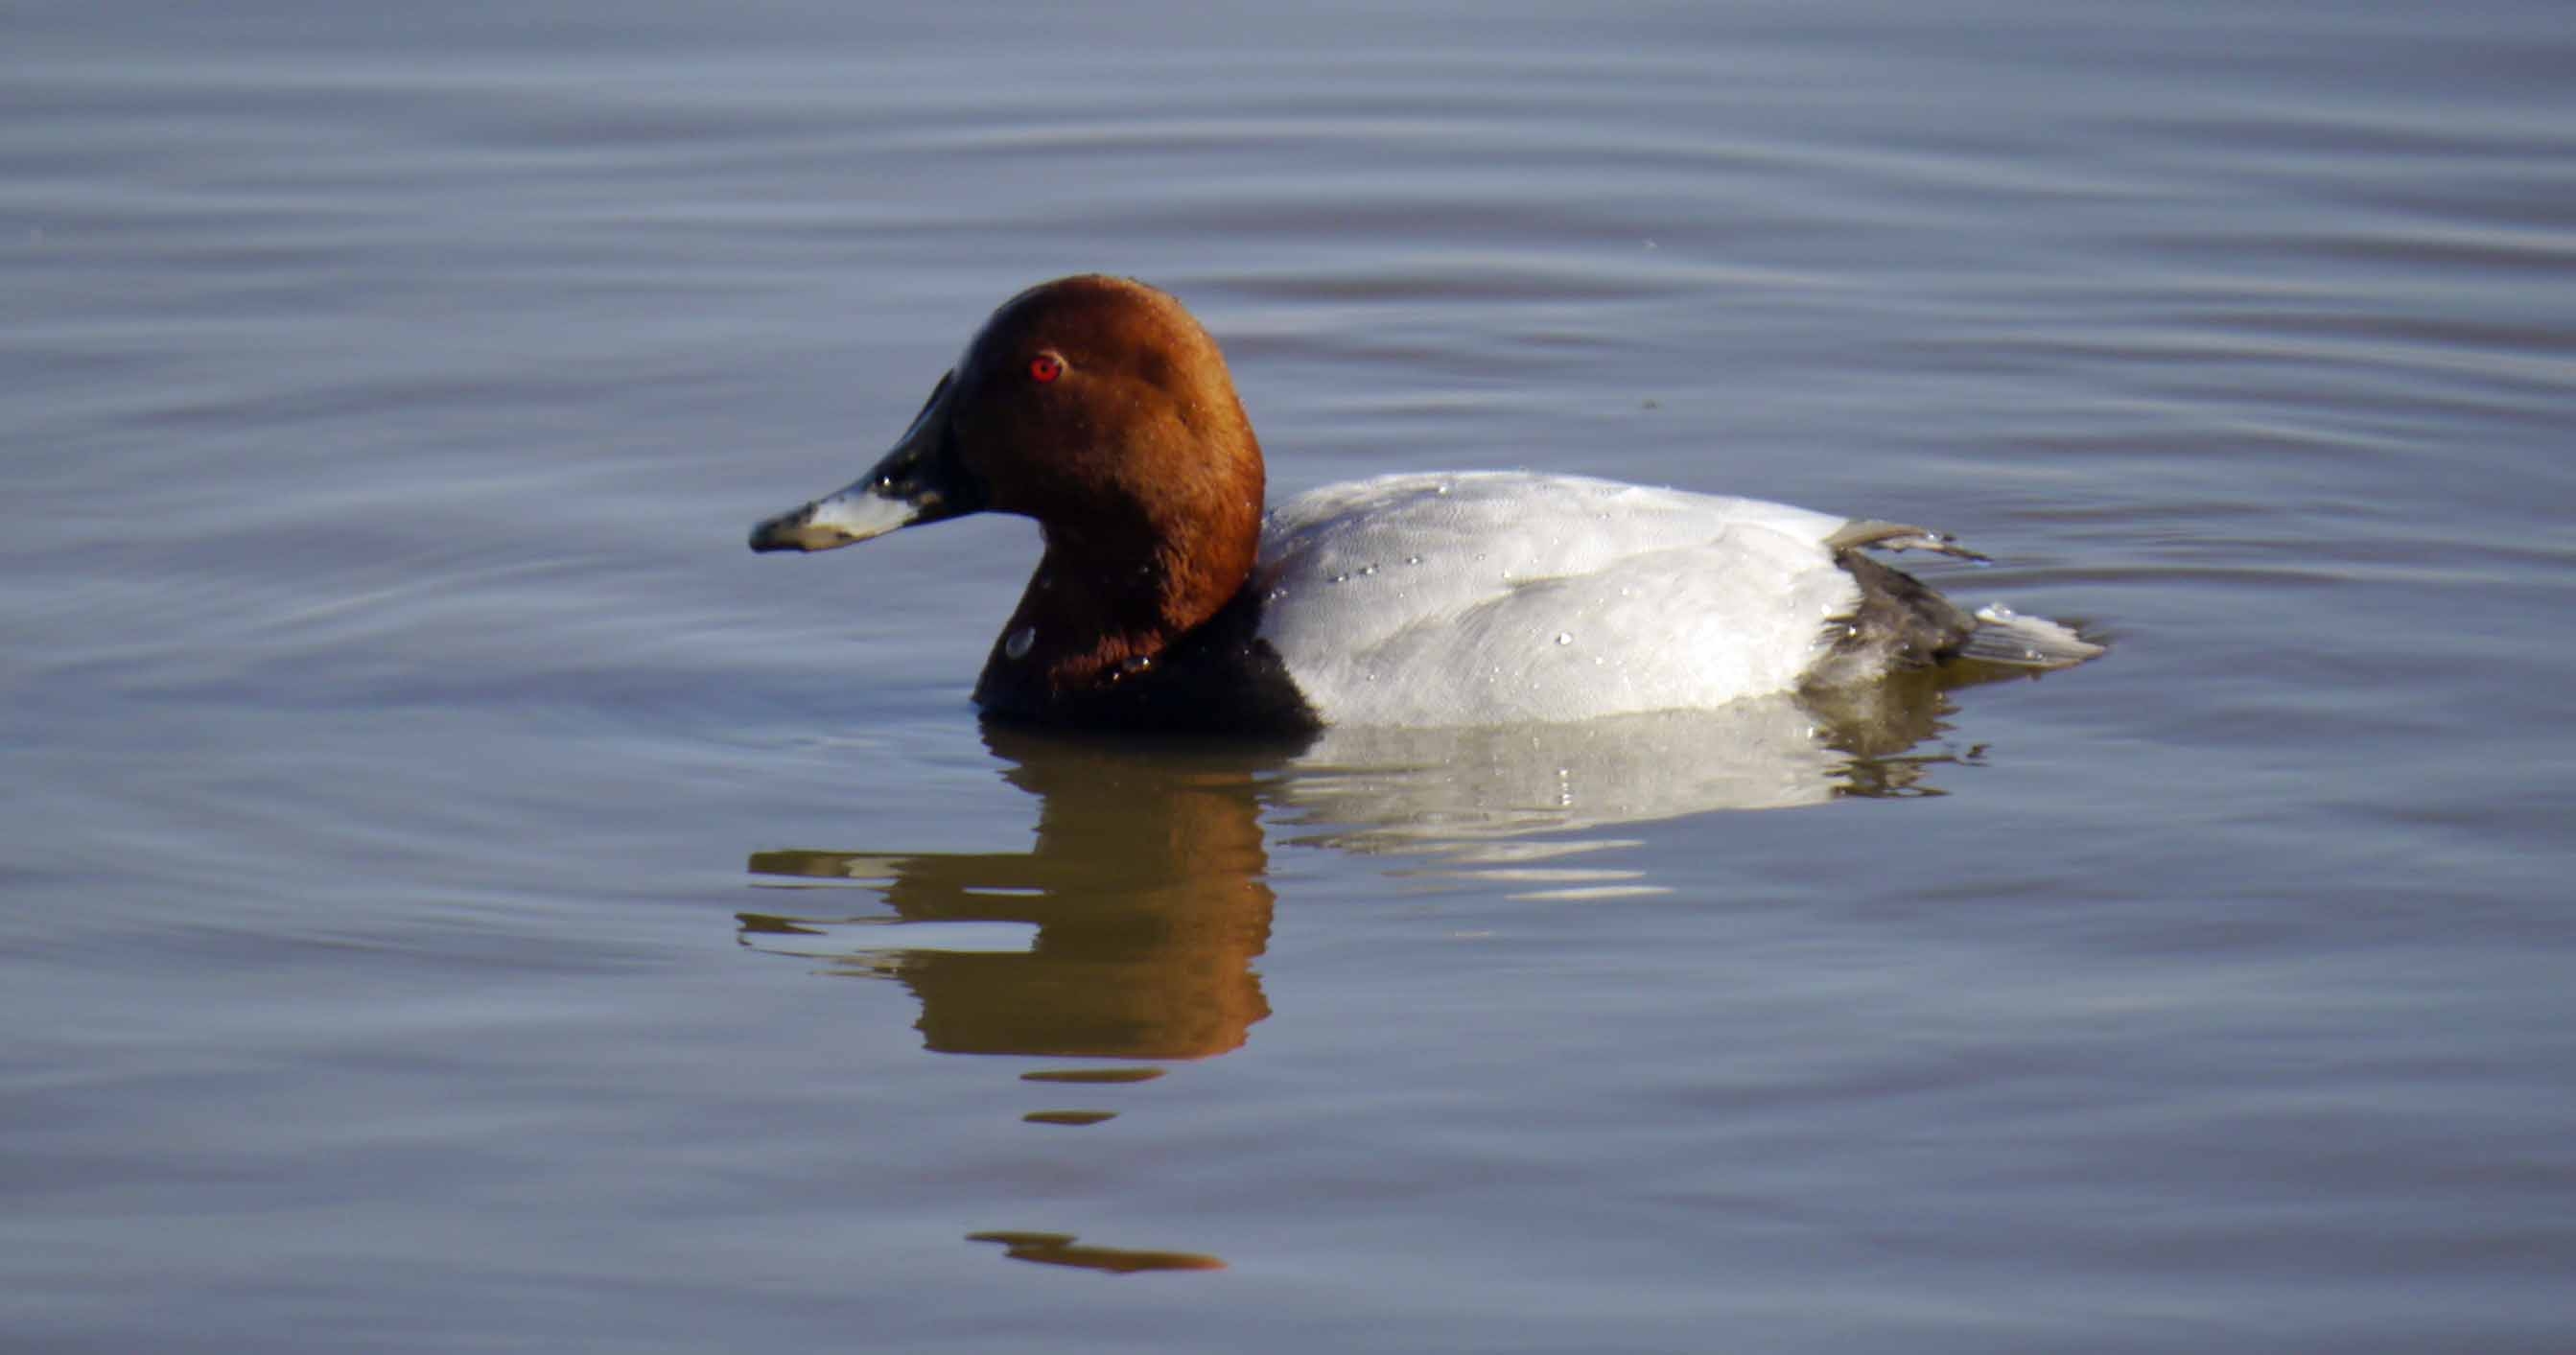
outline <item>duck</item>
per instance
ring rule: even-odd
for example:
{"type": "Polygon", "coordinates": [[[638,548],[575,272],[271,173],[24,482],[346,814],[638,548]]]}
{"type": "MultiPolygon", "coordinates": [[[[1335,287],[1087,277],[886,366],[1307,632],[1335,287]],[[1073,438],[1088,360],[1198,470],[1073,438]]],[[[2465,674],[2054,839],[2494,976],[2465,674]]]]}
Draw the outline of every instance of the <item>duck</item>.
{"type": "Polygon", "coordinates": [[[1009,298],[977,330],[892,447],[855,483],[757,523],[748,539],[754,552],[819,552],[978,512],[1035,520],[1043,549],[1023,594],[994,642],[971,696],[986,719],[1075,728],[1308,736],[1329,726],[1445,727],[1567,722],[1675,710],[1867,683],[1897,672],[1971,660],[2041,670],[2080,664],[2103,650],[2064,625],[1994,607],[1972,612],[1868,552],[1915,550],[1985,560],[1938,531],[1757,500],[1535,471],[1396,473],[1329,485],[1268,507],[1264,457],[1218,344],[1173,295],[1130,279],[1088,273],[1044,282],[1009,298]]]}

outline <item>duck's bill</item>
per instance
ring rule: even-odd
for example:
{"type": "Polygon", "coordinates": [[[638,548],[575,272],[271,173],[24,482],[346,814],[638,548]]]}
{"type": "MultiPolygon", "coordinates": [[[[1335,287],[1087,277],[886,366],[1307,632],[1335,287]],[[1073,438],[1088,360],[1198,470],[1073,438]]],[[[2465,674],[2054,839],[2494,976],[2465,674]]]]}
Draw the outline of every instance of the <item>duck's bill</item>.
{"type": "Polygon", "coordinates": [[[754,552],[827,550],[875,538],[902,528],[978,510],[981,497],[971,479],[956,464],[948,444],[946,395],[951,382],[944,377],[904,437],[862,478],[839,491],[763,521],[752,529],[748,542],[754,552]]]}
{"type": "Polygon", "coordinates": [[[840,491],[759,523],[750,533],[749,547],[756,552],[827,550],[871,539],[926,519],[925,505],[889,494],[871,480],[863,480],[840,491]]]}

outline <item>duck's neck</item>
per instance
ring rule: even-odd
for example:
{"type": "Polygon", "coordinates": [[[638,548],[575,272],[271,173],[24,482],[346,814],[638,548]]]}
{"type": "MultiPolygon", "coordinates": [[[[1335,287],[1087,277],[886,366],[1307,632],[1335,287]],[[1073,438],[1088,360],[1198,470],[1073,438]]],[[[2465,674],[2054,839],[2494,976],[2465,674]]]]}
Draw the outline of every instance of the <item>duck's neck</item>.
{"type": "Polygon", "coordinates": [[[991,710],[1039,716],[1069,699],[1091,694],[1151,670],[1166,650],[1219,614],[1248,584],[1258,547],[1258,497],[1221,522],[1195,516],[1181,523],[1102,532],[1045,527],[1046,550],[1015,610],[996,641],[975,691],[975,701],[991,710]]]}

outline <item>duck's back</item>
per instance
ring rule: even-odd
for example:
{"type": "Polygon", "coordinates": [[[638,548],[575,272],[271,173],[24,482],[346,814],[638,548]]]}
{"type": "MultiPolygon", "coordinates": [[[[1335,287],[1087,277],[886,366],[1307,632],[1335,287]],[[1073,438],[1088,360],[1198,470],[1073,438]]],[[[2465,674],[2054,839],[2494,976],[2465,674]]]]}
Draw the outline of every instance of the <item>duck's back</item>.
{"type": "Polygon", "coordinates": [[[1702,706],[1791,689],[1831,648],[1830,621],[1853,613],[1862,591],[1828,542],[1848,520],[1788,506],[1560,475],[1482,473],[1404,475],[1326,486],[1274,510],[1266,524],[1254,585],[1263,601],[1260,630],[1323,720],[1340,725],[1430,725],[1573,719],[1702,706]]]}

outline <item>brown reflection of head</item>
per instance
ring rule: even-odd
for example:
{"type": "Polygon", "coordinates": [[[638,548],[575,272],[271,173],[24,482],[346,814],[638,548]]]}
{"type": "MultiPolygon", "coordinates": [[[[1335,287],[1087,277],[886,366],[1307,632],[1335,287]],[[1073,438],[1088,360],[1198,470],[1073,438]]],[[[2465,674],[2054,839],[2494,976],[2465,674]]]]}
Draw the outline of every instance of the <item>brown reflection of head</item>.
{"type": "MultiPolygon", "coordinates": [[[[1269,1010],[1250,964],[1265,948],[1274,896],[1263,878],[1268,860],[1246,757],[1179,748],[1133,749],[995,727],[987,734],[996,751],[1017,761],[1007,778],[1042,797],[1035,848],[1029,854],[872,856],[874,867],[892,872],[883,897],[903,922],[1014,921],[1036,926],[1036,941],[1026,953],[894,949],[875,952],[853,970],[896,977],[920,998],[925,1045],[941,1052],[1172,1059],[1218,1055],[1239,1046],[1269,1010]]],[[[751,869],[764,874],[847,876],[856,857],[848,854],[791,852],[755,855],[751,869]]]]}

